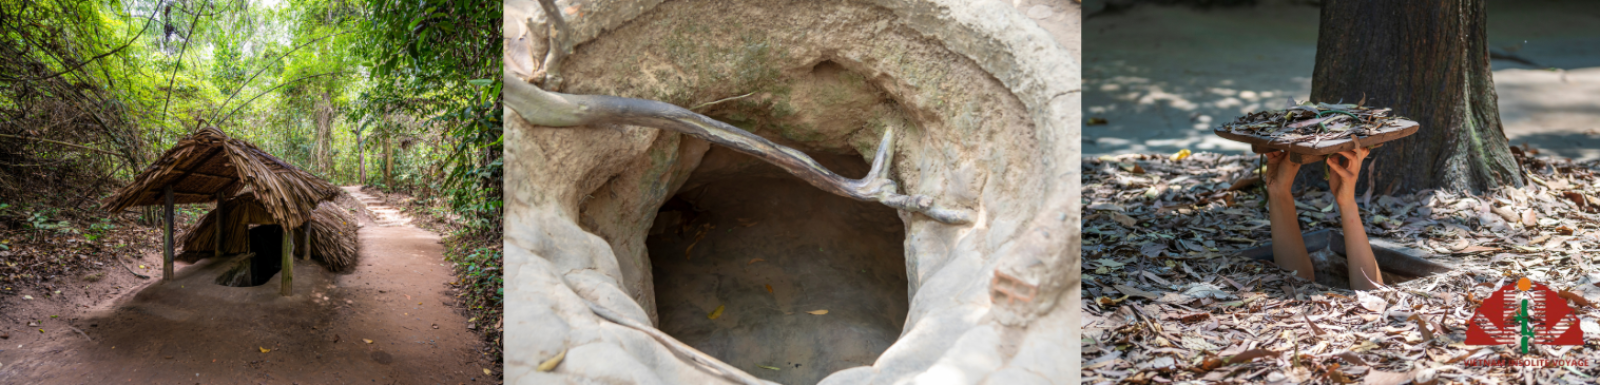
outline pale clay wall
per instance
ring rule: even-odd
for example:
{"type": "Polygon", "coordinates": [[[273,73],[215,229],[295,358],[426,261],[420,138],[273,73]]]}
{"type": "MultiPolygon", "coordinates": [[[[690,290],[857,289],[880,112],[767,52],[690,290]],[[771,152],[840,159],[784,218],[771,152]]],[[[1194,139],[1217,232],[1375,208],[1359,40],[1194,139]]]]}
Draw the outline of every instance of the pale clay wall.
{"type": "MultiPolygon", "coordinates": [[[[939,202],[974,211],[976,223],[957,227],[902,213],[907,229],[906,251],[912,299],[905,333],[871,366],[835,372],[822,383],[1061,384],[1078,383],[1078,223],[1080,91],[1079,66],[1047,32],[1004,3],[953,1],[876,0],[854,5],[890,12],[895,18],[886,28],[910,30],[967,59],[966,64],[927,64],[959,73],[963,65],[974,66],[993,77],[976,82],[968,94],[948,96],[948,100],[972,99],[967,105],[945,106],[937,96],[939,79],[917,79],[914,71],[841,46],[829,51],[852,71],[894,79],[882,87],[911,113],[921,133],[897,140],[894,177],[906,192],[929,195],[939,202]],[[990,286],[998,271],[1038,288],[1033,301],[1012,303],[994,295],[990,286]],[[1009,95],[999,99],[984,94],[983,82],[994,83],[1009,95]],[[998,124],[1012,110],[1025,112],[1020,124],[998,124]],[[988,119],[962,123],[962,110],[988,119]]],[[[603,320],[583,305],[584,298],[648,325],[653,322],[653,297],[647,296],[649,278],[638,273],[642,246],[655,207],[682,183],[704,152],[707,144],[650,128],[604,129],[551,129],[530,127],[508,111],[506,254],[506,382],[516,384],[602,383],[673,384],[725,383],[724,379],[672,353],[644,333],[603,320]],[[588,225],[616,240],[637,235],[639,246],[611,242],[583,228],[579,211],[597,189],[615,178],[639,181],[609,186],[621,193],[605,206],[615,221],[588,225]],[[552,372],[536,372],[535,366],[566,349],[565,360],[552,372]]],[[[569,19],[581,45],[658,8],[657,1],[584,1],[581,16],[569,19]]],[[[524,19],[541,25],[544,16],[534,1],[507,0],[505,32],[512,38],[525,32],[524,19]]],[[[822,53],[799,52],[799,60],[822,53]]]]}

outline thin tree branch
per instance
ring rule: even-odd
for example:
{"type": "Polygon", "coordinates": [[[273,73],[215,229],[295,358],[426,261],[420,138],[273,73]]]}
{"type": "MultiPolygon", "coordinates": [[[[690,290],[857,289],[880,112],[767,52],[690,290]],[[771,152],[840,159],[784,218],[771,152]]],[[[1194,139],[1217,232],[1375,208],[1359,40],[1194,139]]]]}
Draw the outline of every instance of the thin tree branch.
{"type": "MultiPolygon", "coordinates": [[[[221,104],[217,108],[212,114],[211,119],[207,119],[208,121],[217,122],[216,115],[229,103],[246,87],[243,86],[250,84],[258,76],[266,70],[269,67],[265,64],[259,69],[248,79],[244,82],[221,104]]],[[[298,45],[280,55],[276,58],[268,62],[268,63],[280,60],[290,54],[306,46],[331,37],[342,35],[353,32],[351,31],[342,32],[323,36],[305,43],[298,45]]],[[[342,71],[338,72],[327,73],[329,74],[336,73],[342,73],[342,71]]],[[[230,117],[232,115],[231,111],[229,115],[230,117]]],[[[252,102],[255,98],[251,98],[252,102]]],[[[255,97],[258,98],[260,94],[255,97]]],[[[283,84],[289,83],[288,81],[283,84]]],[[[244,103],[248,104],[249,102],[244,103]]]]}
{"type": "Polygon", "coordinates": [[[138,33],[134,35],[126,42],[117,48],[93,57],[63,71],[50,75],[34,78],[7,78],[8,81],[29,81],[46,80],[58,77],[75,71],[91,63],[103,58],[121,51],[129,46],[147,31],[153,20],[157,12],[152,12],[150,16],[147,18],[147,22],[138,33]]]}
{"type": "MultiPolygon", "coordinates": [[[[169,77],[169,84],[167,88],[167,94],[163,106],[162,113],[158,119],[163,120],[166,118],[172,94],[172,87],[175,83],[176,74],[181,67],[183,58],[185,56],[187,47],[193,39],[186,37],[182,46],[172,73],[169,77]]],[[[191,22],[190,37],[199,27],[198,21],[201,15],[199,12],[195,12],[191,22]]]]}
{"type": "Polygon", "coordinates": [[[118,157],[122,155],[117,153],[105,150],[93,148],[81,145],[60,141],[50,139],[30,137],[5,134],[0,134],[1,137],[44,142],[100,153],[118,157]]]}
{"type": "Polygon", "coordinates": [[[345,71],[336,71],[314,75],[306,76],[281,83],[269,89],[262,92],[241,104],[222,118],[222,120],[212,120],[213,124],[225,121],[228,119],[240,109],[248,105],[258,98],[289,84],[303,80],[325,76],[345,73],[345,71]]]}

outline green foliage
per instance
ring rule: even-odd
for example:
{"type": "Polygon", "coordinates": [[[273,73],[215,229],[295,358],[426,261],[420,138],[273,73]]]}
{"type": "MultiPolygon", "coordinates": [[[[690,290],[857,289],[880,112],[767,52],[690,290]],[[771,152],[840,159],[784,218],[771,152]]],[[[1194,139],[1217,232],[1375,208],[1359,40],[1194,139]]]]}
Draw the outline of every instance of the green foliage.
{"type": "Polygon", "coordinates": [[[502,290],[500,241],[502,232],[503,134],[500,88],[501,70],[501,3],[471,0],[367,0],[362,11],[362,20],[353,47],[369,68],[368,84],[346,111],[346,120],[361,122],[348,131],[362,140],[362,149],[383,156],[370,158],[365,184],[412,193],[421,199],[424,207],[437,208],[434,201],[449,206],[449,212],[430,212],[431,217],[449,219],[459,229],[449,236],[447,256],[455,264],[469,313],[483,325],[483,338],[491,343],[492,358],[499,362],[500,332],[492,326],[501,316],[502,290]],[[393,166],[386,174],[382,169],[392,162],[393,166]]]}
{"type": "Polygon", "coordinates": [[[456,253],[449,259],[457,264],[460,271],[461,284],[468,300],[467,305],[468,309],[497,311],[501,306],[503,298],[503,280],[501,263],[502,259],[501,251],[496,248],[488,247],[479,247],[463,253],[456,253]]]}
{"type": "MultiPolygon", "coordinates": [[[[370,60],[370,84],[349,111],[348,119],[363,121],[353,131],[378,148],[400,147],[387,179],[381,171],[369,174],[366,183],[392,190],[419,192],[423,199],[442,199],[450,205],[467,233],[499,234],[501,221],[502,135],[499,76],[501,71],[500,5],[494,2],[425,0],[420,3],[410,1],[373,0],[365,4],[364,19],[354,49],[370,60]],[[399,114],[421,119],[395,118],[399,114]]],[[[387,163],[377,163],[379,171],[387,163]]]]}
{"type": "MultiPolygon", "coordinates": [[[[97,200],[121,186],[182,137],[205,122],[335,184],[371,184],[414,193],[424,202],[449,206],[447,217],[460,229],[450,238],[481,246],[450,251],[464,281],[472,284],[467,300],[474,314],[498,319],[500,253],[482,248],[500,241],[502,206],[501,3],[472,0],[287,0],[268,2],[245,0],[0,0],[0,117],[0,192],[0,199],[26,210],[0,204],[0,219],[42,231],[78,232],[97,240],[113,228],[110,222],[82,221],[105,214],[96,212],[97,200]],[[66,218],[89,225],[74,228],[66,218]]],[[[201,207],[179,208],[180,218],[197,216],[201,207]]]]}
{"type": "Polygon", "coordinates": [[[110,218],[101,218],[99,222],[92,223],[84,233],[86,239],[92,242],[97,241],[105,236],[108,231],[115,229],[116,225],[112,224],[110,218]]]}

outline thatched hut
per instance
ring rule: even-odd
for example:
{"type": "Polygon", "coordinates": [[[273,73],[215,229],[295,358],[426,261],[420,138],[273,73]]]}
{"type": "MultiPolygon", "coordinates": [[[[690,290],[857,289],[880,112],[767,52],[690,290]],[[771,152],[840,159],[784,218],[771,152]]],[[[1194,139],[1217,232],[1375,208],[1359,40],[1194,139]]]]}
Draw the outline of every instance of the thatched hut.
{"type": "MultiPolygon", "coordinates": [[[[251,192],[251,199],[260,210],[256,215],[282,226],[289,235],[313,219],[319,204],[335,197],[340,189],[314,175],[288,164],[247,142],[229,137],[214,127],[206,127],[182,139],[135,178],[133,183],[107,198],[102,208],[116,213],[135,206],[163,205],[165,222],[163,281],[172,279],[174,254],[173,229],[173,204],[217,202],[221,212],[209,214],[224,217],[223,223],[230,223],[228,205],[221,203],[247,189],[251,192]]],[[[292,280],[293,236],[285,236],[280,293],[289,296],[292,280]]],[[[240,239],[224,237],[228,231],[212,231],[214,242],[225,246],[213,250],[216,257],[240,239]]],[[[307,236],[306,241],[314,243],[320,240],[307,236]]]]}

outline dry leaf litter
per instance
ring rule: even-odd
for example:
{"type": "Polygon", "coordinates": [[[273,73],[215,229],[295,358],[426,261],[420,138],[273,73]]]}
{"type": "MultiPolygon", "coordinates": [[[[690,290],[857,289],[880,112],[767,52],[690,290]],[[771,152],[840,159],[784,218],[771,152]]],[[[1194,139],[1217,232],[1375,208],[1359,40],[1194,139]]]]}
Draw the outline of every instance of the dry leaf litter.
{"type": "MultiPolygon", "coordinates": [[[[1270,227],[1257,173],[1259,157],[1214,154],[1108,156],[1083,161],[1083,376],[1085,384],[1211,384],[1215,383],[1320,384],[1466,384],[1495,383],[1592,384],[1600,373],[1596,367],[1468,367],[1469,359],[1552,359],[1600,361],[1600,313],[1590,303],[1600,303],[1600,270],[1586,257],[1600,247],[1600,181],[1595,172],[1600,165],[1541,157],[1532,149],[1513,150],[1527,177],[1527,188],[1502,188],[1482,196],[1434,190],[1396,196],[1357,192],[1367,233],[1430,253],[1429,259],[1454,269],[1362,293],[1302,280],[1271,264],[1241,257],[1238,252],[1270,243],[1270,227]],[[1465,346],[1466,323],[1482,299],[1523,275],[1563,292],[1580,321],[1586,343],[1582,346],[1534,346],[1530,356],[1521,356],[1515,346],[1465,346]]],[[[1326,190],[1304,189],[1295,197],[1303,232],[1338,228],[1336,207],[1326,190]]]]}

